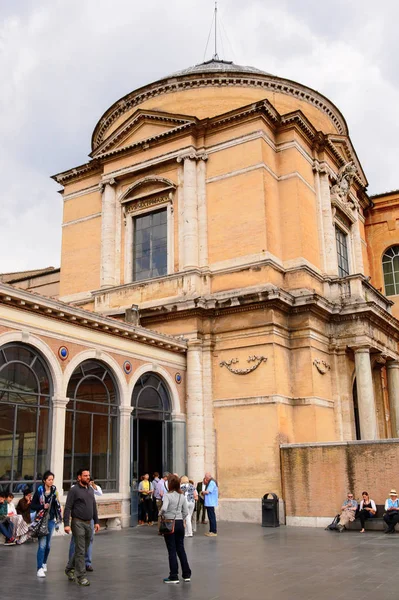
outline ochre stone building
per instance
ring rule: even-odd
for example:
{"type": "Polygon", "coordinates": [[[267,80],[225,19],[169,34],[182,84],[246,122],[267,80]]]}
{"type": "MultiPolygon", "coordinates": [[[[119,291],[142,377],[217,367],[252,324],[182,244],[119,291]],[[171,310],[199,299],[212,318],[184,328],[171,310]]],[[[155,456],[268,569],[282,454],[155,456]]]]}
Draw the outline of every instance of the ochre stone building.
{"type": "MultiPolygon", "coordinates": [[[[259,497],[268,490],[281,494],[280,444],[399,437],[399,309],[394,303],[399,290],[398,192],[369,198],[367,179],[351,142],[344,117],[330,100],[306,86],[227,61],[213,60],[185,70],[131,92],[106,110],[93,131],[90,161],[53,177],[62,187],[64,209],[59,297],[51,312],[52,331],[46,333],[46,300],[27,302],[23,292],[15,299],[6,329],[18,329],[19,343],[35,346],[40,355],[59,364],[58,347],[67,345],[73,368],[62,361],[63,387],[57,400],[57,440],[48,451],[60,484],[70,485],[72,466],[87,460],[108,477],[114,463],[108,498],[119,501],[124,524],[128,524],[130,482],[143,470],[170,468],[200,480],[206,469],[216,474],[221,488],[220,516],[235,520],[259,518],[259,497]],[[81,363],[81,358],[94,359],[99,379],[104,365],[115,388],[107,402],[116,405],[96,427],[93,405],[85,412],[78,402],[95,402],[98,389],[92,380],[80,396],[69,379],[81,363]],[[86,415],[73,425],[68,420],[68,411],[86,415]],[[46,351],[34,342],[47,336],[46,351]],[[110,441],[111,429],[119,440],[118,449],[110,441]],[[88,435],[80,450],[76,440],[88,435]],[[144,376],[157,382],[147,386],[144,376]],[[127,360],[130,372],[122,372],[127,360]]],[[[7,285],[1,286],[2,310],[11,294],[7,285]]]]}

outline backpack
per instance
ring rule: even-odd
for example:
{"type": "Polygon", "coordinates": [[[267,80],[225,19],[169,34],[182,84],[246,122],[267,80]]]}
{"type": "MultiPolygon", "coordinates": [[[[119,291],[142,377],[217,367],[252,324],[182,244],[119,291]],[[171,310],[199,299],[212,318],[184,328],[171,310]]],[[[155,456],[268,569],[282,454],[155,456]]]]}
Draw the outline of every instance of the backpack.
{"type": "Polygon", "coordinates": [[[324,529],[327,530],[337,530],[337,526],[339,522],[340,518],[340,514],[337,514],[334,518],[331,524],[330,524],[324,529]]]}

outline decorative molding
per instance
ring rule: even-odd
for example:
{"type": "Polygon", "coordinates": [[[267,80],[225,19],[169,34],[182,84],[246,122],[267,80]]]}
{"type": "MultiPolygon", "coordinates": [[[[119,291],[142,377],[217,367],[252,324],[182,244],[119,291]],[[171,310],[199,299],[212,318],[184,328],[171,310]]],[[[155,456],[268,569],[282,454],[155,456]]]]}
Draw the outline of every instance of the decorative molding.
{"type": "Polygon", "coordinates": [[[267,358],[263,356],[258,356],[254,356],[250,356],[247,360],[248,364],[254,362],[254,365],[246,369],[236,369],[231,366],[239,362],[239,359],[234,358],[228,361],[224,361],[220,362],[220,367],[226,366],[229,371],[234,374],[241,375],[245,375],[250,373],[256,370],[262,362],[266,362],[267,358]]]}
{"type": "Polygon", "coordinates": [[[353,162],[349,162],[342,166],[339,171],[336,184],[332,186],[330,193],[332,202],[334,201],[339,205],[350,208],[353,210],[358,210],[359,206],[359,202],[350,193],[350,189],[356,174],[356,168],[353,162]]]}
{"type": "Polygon", "coordinates": [[[72,221],[68,221],[62,224],[62,228],[81,223],[87,221],[97,218],[101,217],[102,213],[98,212],[91,215],[85,216],[87,217],[82,217],[72,221]]]}
{"type": "Polygon", "coordinates": [[[315,366],[319,373],[323,375],[330,371],[331,369],[330,365],[325,361],[321,359],[316,359],[313,361],[313,365],[315,366]]]}
{"type": "Polygon", "coordinates": [[[141,200],[135,202],[134,199],[131,200],[131,204],[127,205],[125,210],[126,214],[128,214],[139,211],[144,209],[153,207],[162,204],[172,201],[169,195],[166,196],[162,196],[153,198],[149,198],[141,200]]]}

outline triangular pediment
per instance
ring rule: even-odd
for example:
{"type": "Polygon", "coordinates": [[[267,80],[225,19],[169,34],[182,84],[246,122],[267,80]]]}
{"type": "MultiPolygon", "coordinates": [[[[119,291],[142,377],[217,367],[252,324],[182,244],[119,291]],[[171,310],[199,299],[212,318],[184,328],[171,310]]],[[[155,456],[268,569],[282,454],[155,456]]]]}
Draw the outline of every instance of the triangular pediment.
{"type": "Polygon", "coordinates": [[[365,174],[350,139],[345,136],[328,135],[328,140],[332,145],[335,151],[341,158],[344,164],[352,162],[355,166],[357,175],[363,186],[367,186],[368,182],[365,174]]]}
{"type": "Polygon", "coordinates": [[[149,140],[165,135],[173,131],[178,130],[194,122],[195,118],[166,113],[155,111],[148,111],[138,110],[106,139],[96,150],[91,156],[96,157],[108,152],[125,148],[133,145],[137,143],[144,143],[149,140]]]}

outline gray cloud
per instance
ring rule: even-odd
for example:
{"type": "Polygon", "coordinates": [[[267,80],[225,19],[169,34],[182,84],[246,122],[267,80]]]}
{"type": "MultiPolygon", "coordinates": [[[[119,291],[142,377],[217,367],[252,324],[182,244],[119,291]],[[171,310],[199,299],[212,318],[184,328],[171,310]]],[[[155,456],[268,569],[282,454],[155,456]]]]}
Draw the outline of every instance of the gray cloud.
{"type": "MultiPolygon", "coordinates": [[[[0,260],[0,272],[59,264],[62,203],[50,175],[86,161],[93,129],[101,114],[116,100],[133,89],[180,69],[202,61],[212,16],[213,0],[158,0],[142,3],[125,0],[43,0],[3,0],[0,5],[0,70],[2,77],[0,100],[0,162],[2,169],[1,221],[0,228],[3,250],[0,260]]],[[[222,57],[304,83],[322,92],[340,108],[347,120],[353,141],[370,183],[369,191],[373,193],[399,187],[396,163],[398,151],[399,123],[394,117],[399,100],[396,24],[399,10],[394,0],[382,0],[377,7],[371,0],[325,3],[314,0],[246,0],[219,0],[220,15],[231,45],[225,36],[219,46],[222,57]]],[[[206,58],[211,58],[211,43],[206,58]]]]}

